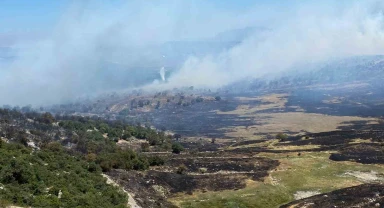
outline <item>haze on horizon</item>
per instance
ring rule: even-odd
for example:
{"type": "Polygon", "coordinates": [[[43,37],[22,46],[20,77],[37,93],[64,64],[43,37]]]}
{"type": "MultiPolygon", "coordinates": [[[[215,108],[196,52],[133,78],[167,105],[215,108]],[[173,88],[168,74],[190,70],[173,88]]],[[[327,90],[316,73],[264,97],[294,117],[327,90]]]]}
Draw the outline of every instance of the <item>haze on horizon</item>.
{"type": "Polygon", "coordinates": [[[24,105],[28,104],[44,105],[72,101],[80,96],[91,95],[116,90],[121,90],[140,86],[132,81],[148,75],[151,81],[139,85],[149,90],[170,89],[175,87],[192,86],[199,88],[217,88],[248,77],[261,77],[268,74],[277,74],[285,71],[296,65],[322,62],[327,60],[352,56],[384,54],[384,3],[375,0],[359,1],[273,1],[217,1],[136,1],[49,1],[54,3],[39,0],[34,2],[5,0],[0,3],[0,23],[3,27],[0,31],[0,47],[4,50],[10,50],[14,59],[8,63],[0,63],[0,94],[3,98],[1,104],[24,105]],[[175,67],[165,83],[159,82],[152,83],[154,74],[158,80],[162,79],[159,74],[161,67],[169,65],[175,67]],[[178,54],[185,49],[174,50],[176,45],[187,46],[186,51],[203,51],[200,53],[192,53],[178,54]],[[220,46],[215,50],[203,47],[207,43],[214,43],[220,46]],[[121,77],[121,73],[130,78],[125,84],[121,77]],[[46,14],[45,18],[37,15],[46,14]]]}

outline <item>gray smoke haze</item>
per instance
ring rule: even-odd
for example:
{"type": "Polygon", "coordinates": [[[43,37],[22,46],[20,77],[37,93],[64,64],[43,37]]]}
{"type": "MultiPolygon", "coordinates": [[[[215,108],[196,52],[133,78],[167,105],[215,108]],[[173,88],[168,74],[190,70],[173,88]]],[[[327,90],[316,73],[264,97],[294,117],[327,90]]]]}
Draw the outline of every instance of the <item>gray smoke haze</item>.
{"type": "MultiPolygon", "coordinates": [[[[12,46],[17,58],[11,64],[1,65],[0,92],[1,104],[26,104],[43,105],[71,101],[80,96],[89,95],[115,90],[137,87],[136,80],[146,76],[151,79],[145,89],[168,89],[176,87],[189,86],[215,88],[249,77],[259,77],[269,74],[276,74],[287,70],[296,65],[310,63],[316,63],[332,59],[358,55],[384,54],[384,48],[384,4],[379,1],[329,1],[315,2],[293,1],[289,4],[256,4],[246,9],[232,10],[217,7],[207,1],[132,1],[117,6],[93,1],[83,2],[77,1],[68,8],[54,29],[43,39],[38,41],[20,42],[12,46]],[[252,30],[234,44],[224,45],[219,51],[200,53],[187,53],[181,56],[179,51],[168,51],[176,60],[164,60],[163,54],[169,43],[189,44],[195,41],[215,42],[217,35],[245,28],[269,28],[265,30],[252,30]],[[153,82],[154,77],[160,80],[159,69],[169,63],[176,67],[166,79],[167,83],[153,82]]],[[[193,51],[199,51],[199,45],[193,51]]]]}

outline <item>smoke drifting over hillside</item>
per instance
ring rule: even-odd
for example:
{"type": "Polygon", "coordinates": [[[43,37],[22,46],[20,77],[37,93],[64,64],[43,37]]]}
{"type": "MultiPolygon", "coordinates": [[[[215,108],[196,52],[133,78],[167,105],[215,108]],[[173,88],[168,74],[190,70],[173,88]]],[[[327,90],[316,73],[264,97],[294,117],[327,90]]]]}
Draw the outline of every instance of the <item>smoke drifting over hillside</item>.
{"type": "Polygon", "coordinates": [[[384,54],[384,4],[379,1],[327,1],[307,3],[300,1],[278,4],[256,4],[246,9],[231,10],[226,8],[220,8],[206,1],[135,1],[125,4],[85,3],[76,1],[63,15],[53,31],[44,40],[29,42],[20,42],[12,47],[17,51],[17,59],[10,64],[2,65],[0,83],[1,104],[49,104],[70,101],[78,97],[113,90],[121,90],[139,85],[133,81],[146,76],[149,78],[147,89],[171,88],[185,86],[206,87],[213,88],[222,86],[246,77],[259,77],[267,74],[282,72],[296,65],[321,62],[326,60],[358,55],[384,54]],[[175,51],[168,43],[188,44],[192,41],[200,41],[212,43],[223,41],[213,38],[219,34],[227,31],[235,33],[240,28],[269,28],[265,30],[252,30],[244,36],[229,45],[226,41],[216,52],[206,51],[199,53],[200,45],[184,53],[182,49],[175,51]],[[166,77],[167,83],[159,82],[152,84],[154,78],[161,79],[158,72],[164,65],[167,71],[168,64],[176,68],[166,77]],[[163,54],[168,53],[165,60],[163,54]]]}

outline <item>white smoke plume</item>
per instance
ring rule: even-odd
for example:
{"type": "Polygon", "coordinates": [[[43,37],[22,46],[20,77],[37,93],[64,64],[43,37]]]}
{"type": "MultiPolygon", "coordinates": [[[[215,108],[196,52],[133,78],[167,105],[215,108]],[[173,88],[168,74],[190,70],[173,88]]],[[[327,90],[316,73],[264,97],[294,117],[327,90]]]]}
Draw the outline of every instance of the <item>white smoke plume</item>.
{"type": "Polygon", "coordinates": [[[169,79],[169,84],[174,86],[181,85],[190,85],[214,88],[219,87],[246,77],[260,77],[267,74],[281,72],[297,65],[309,63],[316,63],[332,59],[360,55],[375,55],[384,53],[384,8],[382,3],[375,1],[353,2],[348,0],[348,5],[341,5],[335,6],[335,3],[328,5],[300,5],[280,17],[280,22],[274,24],[272,30],[260,41],[255,34],[250,36],[240,44],[219,54],[206,56],[202,58],[190,57],[185,63],[179,72],[169,79]]]}
{"type": "MultiPolygon", "coordinates": [[[[128,69],[152,66],[161,67],[163,62],[159,50],[163,45],[171,41],[210,40],[221,32],[250,27],[263,27],[269,29],[261,35],[259,30],[249,34],[236,45],[216,53],[201,55],[188,55],[181,67],[167,77],[167,82],[148,86],[148,89],[163,87],[164,89],[185,86],[206,87],[213,88],[222,86],[246,77],[258,77],[271,73],[282,72],[297,64],[321,62],[328,59],[359,55],[384,54],[384,5],[379,1],[285,1],[278,3],[260,3],[240,9],[219,8],[213,3],[206,1],[173,1],[131,1],[117,6],[95,1],[76,1],[65,12],[53,31],[49,31],[49,35],[42,40],[27,43],[21,42],[12,46],[18,50],[17,60],[1,69],[0,88],[1,104],[15,104],[22,105],[31,104],[42,105],[74,100],[78,96],[96,93],[115,89],[111,86],[120,76],[109,75],[109,67],[101,67],[107,62],[117,63],[125,67],[123,72],[133,77],[139,76],[128,69]]],[[[135,87],[127,81],[126,88],[135,87]]]]}
{"type": "Polygon", "coordinates": [[[162,66],[159,72],[160,75],[163,82],[165,82],[165,68],[163,67],[162,66]]]}

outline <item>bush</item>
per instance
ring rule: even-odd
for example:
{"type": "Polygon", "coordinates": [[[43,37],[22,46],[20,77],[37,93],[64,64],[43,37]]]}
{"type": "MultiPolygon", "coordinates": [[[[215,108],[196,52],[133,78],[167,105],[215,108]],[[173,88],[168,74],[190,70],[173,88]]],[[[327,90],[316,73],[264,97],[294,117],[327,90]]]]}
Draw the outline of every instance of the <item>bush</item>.
{"type": "Polygon", "coordinates": [[[212,138],[211,141],[212,144],[215,144],[216,140],[216,138],[212,138]]]}
{"type": "Polygon", "coordinates": [[[93,162],[91,162],[88,167],[88,171],[91,172],[98,172],[96,171],[100,168],[93,162]]]}
{"type": "Polygon", "coordinates": [[[280,133],[276,135],[276,139],[278,139],[280,141],[285,141],[288,137],[286,134],[280,133]]]}
{"type": "Polygon", "coordinates": [[[177,174],[185,174],[186,170],[187,172],[187,167],[183,164],[179,166],[176,171],[177,174]]]}
{"type": "Polygon", "coordinates": [[[206,173],[207,172],[207,168],[199,168],[199,172],[202,174],[206,173]]]}
{"type": "Polygon", "coordinates": [[[172,152],[176,154],[180,154],[180,152],[184,150],[183,146],[179,143],[176,142],[172,144],[172,152]]]}
{"type": "Polygon", "coordinates": [[[132,161],[133,165],[133,169],[136,170],[145,170],[149,168],[149,163],[147,159],[148,158],[143,157],[139,157],[137,158],[132,161]]]}
{"type": "Polygon", "coordinates": [[[196,102],[199,103],[204,101],[205,100],[201,97],[197,97],[199,98],[196,98],[196,102]]]}
{"type": "Polygon", "coordinates": [[[153,156],[148,158],[148,163],[149,161],[150,166],[159,166],[164,165],[165,161],[164,159],[158,156],[153,156]]]}
{"type": "Polygon", "coordinates": [[[86,155],[85,158],[88,162],[92,162],[96,161],[97,155],[93,153],[90,153],[86,155]]]}
{"type": "Polygon", "coordinates": [[[144,142],[146,143],[141,143],[141,151],[144,152],[149,152],[150,149],[148,148],[150,147],[149,143],[148,143],[144,142]]]}

